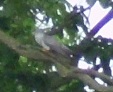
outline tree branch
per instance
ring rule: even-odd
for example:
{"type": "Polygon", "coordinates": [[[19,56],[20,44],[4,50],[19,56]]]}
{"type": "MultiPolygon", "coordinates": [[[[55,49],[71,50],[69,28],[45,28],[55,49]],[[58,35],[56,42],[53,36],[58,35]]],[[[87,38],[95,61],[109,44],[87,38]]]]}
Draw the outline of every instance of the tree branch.
{"type": "MultiPolygon", "coordinates": [[[[102,85],[99,84],[89,76],[90,74],[86,72],[86,71],[72,66],[71,63],[72,63],[71,60],[67,59],[67,58],[60,55],[56,55],[56,54],[54,55],[53,53],[49,53],[48,55],[43,52],[39,49],[38,50],[34,49],[36,50],[29,48],[31,47],[26,47],[26,46],[21,44],[13,38],[7,35],[2,31],[0,29],[0,41],[7,45],[9,48],[15,51],[19,54],[24,56],[28,58],[35,59],[41,59],[45,61],[49,61],[48,60],[52,62],[57,66],[58,72],[61,75],[59,76],[67,77],[71,77],[75,78],[75,77],[81,80],[82,81],[87,85],[91,86],[91,88],[95,88],[94,89],[99,91],[102,90],[106,91],[107,90],[109,92],[109,91],[113,91],[113,85],[112,87],[110,86],[106,87],[102,85]]],[[[103,73],[101,77],[98,72],[94,71],[96,72],[92,74],[97,75],[101,78],[104,77],[105,79],[104,75],[103,73]]],[[[106,74],[107,78],[106,79],[109,81],[113,82],[113,81],[111,78],[110,81],[108,77],[106,74]]]]}
{"type": "Polygon", "coordinates": [[[96,33],[97,35],[97,31],[98,33],[100,29],[108,22],[113,18],[113,9],[111,9],[105,17],[99,22],[94,26],[94,28],[90,31],[88,36],[91,37],[93,37],[96,33]]]}
{"type": "Polygon", "coordinates": [[[83,82],[85,82],[83,83],[98,91],[105,92],[112,92],[113,90],[113,86],[107,86],[107,87],[98,83],[93,79],[89,76],[90,75],[94,75],[100,78],[105,79],[111,83],[113,84],[113,79],[112,79],[106,75],[102,73],[98,73],[97,71],[91,70],[92,71],[88,70],[85,70],[70,66],[70,68],[65,67],[65,65],[62,65],[60,62],[59,65],[57,61],[57,65],[56,63],[58,70],[59,74],[64,77],[75,78],[76,78],[82,81],[83,82]],[[89,75],[87,75],[88,73],[89,75]]]}

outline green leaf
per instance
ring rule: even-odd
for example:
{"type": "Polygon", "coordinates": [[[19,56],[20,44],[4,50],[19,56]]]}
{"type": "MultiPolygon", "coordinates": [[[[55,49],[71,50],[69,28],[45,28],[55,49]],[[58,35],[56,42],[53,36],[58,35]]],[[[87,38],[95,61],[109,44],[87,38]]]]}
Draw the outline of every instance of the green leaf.
{"type": "Polygon", "coordinates": [[[111,0],[99,0],[100,5],[104,8],[106,8],[110,7],[111,0]]]}
{"type": "Polygon", "coordinates": [[[86,0],[86,1],[91,7],[95,4],[97,0],[86,0]]]}

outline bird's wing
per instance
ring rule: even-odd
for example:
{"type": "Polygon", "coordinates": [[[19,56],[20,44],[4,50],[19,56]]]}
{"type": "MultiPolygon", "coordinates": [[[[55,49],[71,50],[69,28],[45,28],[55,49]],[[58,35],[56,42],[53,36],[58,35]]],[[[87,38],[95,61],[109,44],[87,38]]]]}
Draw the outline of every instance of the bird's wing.
{"type": "Polygon", "coordinates": [[[67,47],[58,41],[56,41],[58,40],[53,37],[55,36],[49,36],[45,34],[44,39],[43,39],[45,44],[51,48],[49,49],[56,51],[56,52],[66,56],[70,56],[68,55],[72,54],[72,51],[67,47]]]}

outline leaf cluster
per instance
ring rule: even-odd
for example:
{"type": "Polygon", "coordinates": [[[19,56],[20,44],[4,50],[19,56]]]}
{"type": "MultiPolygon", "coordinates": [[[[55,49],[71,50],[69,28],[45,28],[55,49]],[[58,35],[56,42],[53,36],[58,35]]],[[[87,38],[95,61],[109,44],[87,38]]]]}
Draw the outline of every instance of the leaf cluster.
{"type": "MultiPolygon", "coordinates": [[[[57,36],[60,37],[61,42],[63,42],[68,46],[77,54],[77,58],[78,60],[82,57],[84,57],[86,62],[96,64],[96,63],[95,59],[99,58],[101,59],[101,63],[105,73],[108,75],[111,75],[111,71],[109,66],[110,60],[111,58],[112,60],[113,48],[113,41],[110,39],[105,38],[101,37],[84,39],[83,38],[81,34],[84,33],[86,37],[87,36],[88,30],[88,20],[86,23],[86,21],[88,17],[84,16],[83,12],[84,14],[85,9],[77,6],[73,7],[65,0],[26,0],[0,0],[0,29],[2,29],[6,34],[11,36],[23,44],[28,44],[34,46],[38,45],[34,42],[34,40],[32,34],[32,33],[35,28],[36,23],[40,24],[40,23],[45,25],[43,26],[49,25],[50,21],[52,21],[52,23],[53,27],[59,30],[57,36]],[[66,34],[66,38],[63,33],[64,31],[66,34]],[[76,42],[79,41],[79,44],[76,42]],[[40,16],[37,15],[39,14],[40,16]]],[[[58,73],[52,70],[52,66],[54,66],[54,64],[49,62],[43,63],[46,61],[40,60],[29,59],[28,57],[24,57],[15,52],[15,51],[7,46],[1,42],[0,43],[0,91],[3,92],[30,92],[34,91],[39,92],[76,92],[74,91],[81,92],[85,92],[83,88],[84,86],[83,82],[66,78],[66,79],[58,75],[58,73]]],[[[98,0],[101,5],[104,8],[112,7],[113,5],[111,0],[98,0]]],[[[86,0],[88,4],[92,7],[97,1],[97,0],[86,0]]]]}

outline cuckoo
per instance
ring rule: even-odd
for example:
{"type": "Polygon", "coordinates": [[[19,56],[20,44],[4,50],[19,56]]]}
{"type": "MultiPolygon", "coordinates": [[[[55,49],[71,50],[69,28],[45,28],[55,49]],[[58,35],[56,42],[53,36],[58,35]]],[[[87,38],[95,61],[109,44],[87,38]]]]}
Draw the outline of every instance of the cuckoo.
{"type": "Polygon", "coordinates": [[[57,53],[67,57],[71,57],[73,53],[72,52],[68,47],[61,43],[52,35],[51,36],[46,33],[47,30],[45,29],[38,29],[33,33],[36,41],[39,45],[43,47],[43,49],[47,50],[51,50],[56,52],[57,53]]]}

